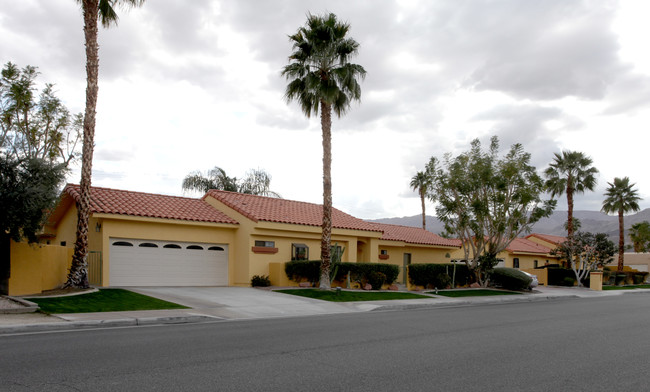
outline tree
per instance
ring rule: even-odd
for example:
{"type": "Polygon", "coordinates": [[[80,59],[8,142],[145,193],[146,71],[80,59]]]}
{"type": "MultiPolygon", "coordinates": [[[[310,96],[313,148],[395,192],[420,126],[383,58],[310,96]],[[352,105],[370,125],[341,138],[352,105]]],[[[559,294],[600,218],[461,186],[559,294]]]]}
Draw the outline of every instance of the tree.
{"type": "Polygon", "coordinates": [[[25,157],[18,159],[0,152],[0,293],[6,294],[8,290],[8,281],[10,270],[10,241],[13,240],[17,242],[25,238],[31,243],[38,241],[37,235],[41,229],[48,212],[54,205],[58,197],[60,185],[65,177],[65,165],[61,163],[57,164],[44,159],[25,157]]]}
{"type": "Polygon", "coordinates": [[[583,286],[583,280],[588,276],[589,272],[595,270],[599,264],[610,264],[613,260],[613,256],[616,251],[615,244],[607,238],[607,234],[601,233],[595,234],[587,232],[580,232],[578,231],[557,247],[551,251],[551,254],[558,256],[568,264],[572,269],[578,282],[579,286],[583,286]]]}
{"type": "Polygon", "coordinates": [[[547,179],[546,186],[552,197],[566,194],[567,200],[568,215],[567,224],[567,236],[571,237],[574,232],[573,213],[575,193],[583,193],[588,190],[593,191],[597,182],[595,176],[599,172],[596,168],[592,166],[593,160],[589,157],[585,156],[582,152],[572,151],[562,151],[561,154],[556,153],[553,161],[543,173],[547,179]]]}
{"type": "Polygon", "coordinates": [[[321,275],[319,287],[323,289],[330,289],[329,271],[331,259],[332,198],[331,183],[331,118],[332,110],[339,117],[349,109],[352,101],[360,101],[361,89],[358,80],[365,77],[366,71],[362,66],[348,62],[350,58],[358,53],[359,44],[353,38],[345,38],[351,25],[337,21],[337,16],[331,13],[322,15],[308,15],[306,24],[289,38],[293,45],[293,51],[289,57],[290,64],[284,67],[281,74],[289,81],[285,93],[286,102],[298,101],[304,114],[309,118],[312,114],[317,115],[320,109],[322,134],[323,158],[323,216],[321,246],[321,275]]]}
{"type": "Polygon", "coordinates": [[[633,224],[630,229],[629,237],[633,244],[634,252],[641,253],[650,251],[650,222],[644,221],[639,223],[633,224]]]}
{"type": "Polygon", "coordinates": [[[76,238],[71,266],[65,287],[88,287],[87,268],[88,240],[88,225],[90,213],[90,193],[96,117],[96,108],[98,92],[99,58],[98,31],[98,20],[100,20],[103,27],[107,28],[113,24],[117,24],[118,17],[114,7],[118,5],[138,7],[143,4],[145,0],[77,0],[82,6],[84,25],[84,33],[86,53],[86,75],[87,79],[86,94],[86,104],[83,122],[83,132],[82,161],[80,187],[80,199],[77,205],[78,213],[76,238]]]}
{"type": "Polygon", "coordinates": [[[635,212],[641,210],[637,202],[642,199],[638,195],[638,191],[632,187],[636,184],[630,184],[629,177],[620,178],[616,177],[612,183],[608,183],[608,187],[605,194],[606,198],[603,202],[601,211],[608,214],[613,213],[618,213],[619,227],[618,271],[623,271],[624,261],[624,214],[633,211],[635,212]]]}
{"type": "Polygon", "coordinates": [[[426,171],[418,171],[411,179],[410,185],[413,190],[418,192],[421,200],[422,216],[422,228],[426,230],[426,220],[425,203],[425,199],[428,193],[431,186],[431,180],[429,176],[426,171]]]}
{"type": "Polygon", "coordinates": [[[207,172],[207,176],[203,176],[201,172],[194,172],[185,177],[183,181],[182,187],[184,191],[196,191],[204,193],[211,189],[243,193],[263,196],[280,197],[278,193],[270,190],[271,175],[262,169],[252,169],[248,171],[246,177],[241,181],[234,177],[230,177],[226,174],[225,170],[219,167],[215,167],[207,172]]]}
{"type": "Polygon", "coordinates": [[[77,145],[81,137],[81,114],[72,115],[56,95],[53,84],[47,84],[37,96],[36,79],[38,75],[37,68],[29,65],[20,70],[15,64],[7,62],[1,72],[0,87],[0,149],[10,157],[17,160],[35,158],[46,160],[52,163],[62,163],[66,166],[78,156],[77,145]]]}
{"type": "Polygon", "coordinates": [[[544,182],[530,163],[530,154],[525,152],[520,144],[515,144],[503,158],[498,157],[499,144],[497,137],[493,137],[488,151],[483,152],[478,138],[471,143],[471,149],[455,157],[447,153],[442,162],[433,156],[427,166],[427,172],[431,173],[432,183],[429,198],[437,203],[436,212],[438,217],[445,225],[445,230],[455,235],[461,240],[465,262],[479,284],[487,287],[489,271],[498,263],[497,255],[522,233],[528,233],[535,222],[544,217],[550,216],[555,206],[555,200],[542,201],[540,196],[544,191],[544,182]]]}

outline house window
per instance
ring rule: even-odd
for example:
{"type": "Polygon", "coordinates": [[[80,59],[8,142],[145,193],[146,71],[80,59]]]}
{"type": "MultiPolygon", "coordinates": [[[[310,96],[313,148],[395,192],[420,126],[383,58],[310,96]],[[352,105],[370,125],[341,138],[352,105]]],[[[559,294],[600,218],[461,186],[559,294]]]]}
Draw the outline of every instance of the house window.
{"type": "Polygon", "coordinates": [[[383,255],[388,255],[388,251],[386,250],[380,250],[380,254],[383,255]]]}
{"type": "Polygon", "coordinates": [[[256,240],[255,243],[255,247],[265,247],[274,248],[275,246],[275,242],[273,241],[264,241],[256,240]]]}
{"type": "Polygon", "coordinates": [[[118,241],[113,243],[114,246],[127,246],[132,247],[133,245],[132,243],[124,241],[118,241]]]}
{"type": "Polygon", "coordinates": [[[208,248],[208,250],[215,251],[224,251],[224,248],[217,246],[212,246],[208,248]]]}
{"type": "Polygon", "coordinates": [[[292,246],[292,252],[291,259],[292,261],[301,260],[308,260],[309,258],[309,248],[305,244],[293,243],[292,246]]]}
{"type": "Polygon", "coordinates": [[[203,250],[204,248],[198,245],[190,245],[186,247],[186,249],[197,250],[203,250]]]}
{"type": "Polygon", "coordinates": [[[538,268],[538,264],[539,264],[538,260],[534,260],[534,268],[538,268]]]}
{"type": "Polygon", "coordinates": [[[163,248],[172,249],[181,249],[183,248],[179,245],[175,244],[167,244],[163,246],[163,248]]]}
{"type": "Polygon", "coordinates": [[[138,246],[141,247],[156,248],[159,246],[153,243],[142,243],[138,246]]]}
{"type": "Polygon", "coordinates": [[[519,268],[519,258],[514,258],[513,261],[513,268],[519,268]]]}

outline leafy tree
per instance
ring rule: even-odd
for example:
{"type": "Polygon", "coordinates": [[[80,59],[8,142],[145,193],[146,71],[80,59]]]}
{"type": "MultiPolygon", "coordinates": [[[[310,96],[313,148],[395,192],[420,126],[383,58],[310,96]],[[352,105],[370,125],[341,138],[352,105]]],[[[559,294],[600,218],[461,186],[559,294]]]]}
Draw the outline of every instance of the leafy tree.
{"type": "Polygon", "coordinates": [[[119,5],[137,7],[143,4],[145,0],[76,0],[81,3],[83,14],[86,57],[86,74],[87,79],[85,112],[83,122],[83,138],[80,189],[80,199],[77,204],[78,214],[78,219],[75,244],[71,267],[67,277],[66,287],[88,287],[87,266],[88,242],[88,225],[90,213],[90,193],[96,117],[96,108],[98,92],[99,58],[98,33],[98,20],[101,21],[103,27],[107,28],[113,24],[117,24],[118,17],[114,7],[119,5]]]}
{"type": "Polygon", "coordinates": [[[422,216],[422,228],[426,230],[426,220],[425,203],[425,199],[428,193],[431,186],[431,181],[430,177],[426,171],[418,171],[411,179],[410,185],[413,190],[418,192],[421,200],[422,216]]]}
{"type": "Polygon", "coordinates": [[[0,87],[0,149],[13,159],[36,158],[43,159],[53,163],[62,163],[66,166],[78,156],[77,145],[81,137],[81,114],[71,115],[65,106],[55,94],[53,84],[46,84],[41,93],[37,96],[36,79],[38,75],[37,68],[29,65],[20,70],[15,64],[7,62],[1,72],[0,87]]]}
{"type": "Polygon", "coordinates": [[[65,164],[53,164],[48,160],[30,157],[25,157],[18,159],[0,152],[0,293],[6,294],[8,290],[8,280],[10,272],[10,240],[19,241],[25,238],[30,242],[37,242],[37,235],[42,227],[48,211],[55,203],[57,199],[60,185],[63,181],[65,176],[65,164]]]}
{"type": "Polygon", "coordinates": [[[634,252],[641,253],[650,251],[650,222],[644,221],[639,223],[633,224],[630,229],[629,237],[633,244],[634,252]]]}
{"type": "Polygon", "coordinates": [[[234,177],[230,177],[226,174],[225,170],[219,167],[215,167],[207,172],[207,176],[203,176],[201,172],[194,172],[185,177],[183,181],[182,188],[186,191],[196,191],[204,193],[211,189],[243,193],[263,196],[280,197],[278,193],[270,190],[270,186],[271,176],[265,171],[261,169],[252,169],[248,171],[246,177],[241,181],[234,177]]]}
{"type": "Polygon", "coordinates": [[[642,199],[638,195],[638,191],[632,187],[636,184],[630,184],[629,177],[620,178],[616,177],[612,183],[608,183],[608,187],[605,194],[606,198],[603,202],[601,211],[607,213],[618,213],[619,227],[618,271],[623,271],[624,261],[624,214],[633,211],[635,212],[641,210],[637,202],[642,199]]]}
{"type": "Polygon", "coordinates": [[[320,109],[321,121],[323,153],[323,215],[321,249],[321,275],[319,287],[323,289],[329,289],[331,283],[329,278],[331,237],[332,194],[331,189],[331,115],[333,110],[339,118],[349,109],[352,101],[360,101],[361,91],[358,79],[365,77],[366,71],[362,66],[348,62],[350,58],[358,53],[359,44],[353,39],[346,36],[350,28],[349,24],[338,21],[336,15],[331,13],[322,15],[308,15],[306,24],[289,38],[293,45],[293,53],[289,56],[290,64],[284,67],[281,74],[289,81],[285,93],[285,98],[288,102],[296,100],[307,117],[318,114],[320,109]]]}
{"type": "Polygon", "coordinates": [[[574,193],[583,193],[588,190],[593,191],[597,182],[595,176],[599,172],[596,168],[592,166],[593,160],[582,153],[583,152],[572,151],[562,151],[561,154],[556,153],[553,161],[543,173],[547,179],[546,186],[552,197],[566,194],[568,211],[567,228],[567,236],[571,237],[574,232],[573,212],[574,204],[574,193]]]}
{"type": "Polygon", "coordinates": [[[599,264],[610,264],[613,260],[613,256],[616,251],[615,243],[608,239],[606,234],[602,233],[595,234],[587,232],[582,232],[578,231],[557,247],[550,253],[559,257],[571,266],[578,282],[579,286],[583,286],[584,279],[588,276],[589,272],[595,270],[599,264]]]}
{"type": "Polygon", "coordinates": [[[447,153],[442,162],[433,156],[427,166],[427,171],[432,175],[432,185],[429,198],[437,203],[436,212],[438,217],[445,225],[445,230],[457,236],[462,242],[465,262],[477,281],[483,286],[487,286],[489,272],[497,262],[496,256],[521,234],[530,232],[532,225],[540,219],[551,214],[555,206],[555,200],[542,201],[540,196],[544,191],[544,182],[530,163],[530,154],[525,152],[520,144],[515,144],[504,157],[500,158],[498,154],[499,145],[497,137],[492,137],[489,149],[483,152],[478,138],[471,143],[471,149],[455,157],[447,153]]]}

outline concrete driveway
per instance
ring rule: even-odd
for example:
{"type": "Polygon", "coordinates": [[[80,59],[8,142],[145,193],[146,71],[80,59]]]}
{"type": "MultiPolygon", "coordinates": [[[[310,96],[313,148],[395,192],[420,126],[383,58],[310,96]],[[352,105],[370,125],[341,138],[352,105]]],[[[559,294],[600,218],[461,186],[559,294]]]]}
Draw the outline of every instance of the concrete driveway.
{"type": "Polygon", "coordinates": [[[196,315],[203,315],[228,319],[246,319],[311,315],[358,312],[357,308],[348,304],[334,303],[278,293],[268,290],[239,287],[128,287],[129,290],[193,308],[186,311],[196,315]]]}

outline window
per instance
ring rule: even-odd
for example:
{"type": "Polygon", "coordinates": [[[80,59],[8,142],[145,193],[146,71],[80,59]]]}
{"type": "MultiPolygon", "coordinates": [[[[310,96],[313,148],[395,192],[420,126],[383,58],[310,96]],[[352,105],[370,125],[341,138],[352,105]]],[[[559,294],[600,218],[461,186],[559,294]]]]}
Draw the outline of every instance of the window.
{"type": "Polygon", "coordinates": [[[141,247],[154,248],[158,248],[158,245],[157,245],[153,243],[142,243],[138,246],[141,247]]]}
{"type": "Polygon", "coordinates": [[[534,260],[534,268],[538,268],[538,264],[539,264],[538,260],[534,260]]]}
{"type": "Polygon", "coordinates": [[[224,251],[224,248],[217,246],[212,246],[208,248],[208,250],[215,251],[224,251]]]}
{"type": "Polygon", "coordinates": [[[301,260],[308,260],[309,258],[309,249],[305,244],[293,243],[292,246],[292,254],[291,259],[292,261],[301,260]]]}
{"type": "Polygon", "coordinates": [[[519,268],[519,258],[514,258],[513,261],[513,268],[519,268]]]}
{"type": "Polygon", "coordinates": [[[190,245],[186,247],[186,249],[199,250],[203,250],[204,248],[198,245],[190,245]]]}
{"type": "Polygon", "coordinates": [[[118,241],[113,243],[114,246],[127,246],[132,247],[133,245],[132,243],[124,241],[118,241]]]}
{"type": "Polygon", "coordinates": [[[163,248],[172,249],[181,249],[183,248],[179,245],[175,244],[167,244],[163,246],[163,248]]]}
{"type": "Polygon", "coordinates": [[[388,253],[388,251],[386,250],[380,250],[380,254],[383,255],[387,255],[388,253]]]}
{"type": "Polygon", "coordinates": [[[265,247],[274,248],[275,246],[275,242],[273,241],[264,241],[256,240],[255,243],[255,247],[265,247]]]}
{"type": "MultiPolygon", "coordinates": [[[[60,246],[65,247],[67,243],[65,242],[67,241],[61,241],[60,244],[60,246]]],[[[48,243],[49,245],[49,240],[48,243]]]]}

